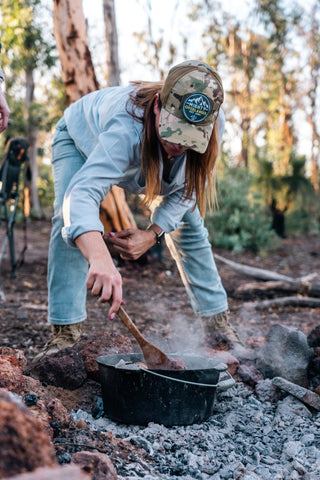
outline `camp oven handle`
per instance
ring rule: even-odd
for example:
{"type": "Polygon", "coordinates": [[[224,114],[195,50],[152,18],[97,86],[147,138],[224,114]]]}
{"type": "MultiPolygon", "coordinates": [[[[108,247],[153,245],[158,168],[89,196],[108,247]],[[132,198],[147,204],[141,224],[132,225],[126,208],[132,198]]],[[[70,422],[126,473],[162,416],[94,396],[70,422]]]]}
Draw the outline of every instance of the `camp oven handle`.
{"type": "Polygon", "coordinates": [[[214,384],[209,384],[193,382],[185,380],[167,376],[154,371],[143,367],[143,366],[139,365],[139,368],[145,372],[158,377],[168,380],[182,383],[200,387],[211,387],[218,388],[221,390],[226,390],[234,386],[235,382],[235,381],[231,375],[228,371],[222,372],[225,373],[223,374],[228,376],[228,378],[224,380],[218,381],[218,383],[214,384]]]}

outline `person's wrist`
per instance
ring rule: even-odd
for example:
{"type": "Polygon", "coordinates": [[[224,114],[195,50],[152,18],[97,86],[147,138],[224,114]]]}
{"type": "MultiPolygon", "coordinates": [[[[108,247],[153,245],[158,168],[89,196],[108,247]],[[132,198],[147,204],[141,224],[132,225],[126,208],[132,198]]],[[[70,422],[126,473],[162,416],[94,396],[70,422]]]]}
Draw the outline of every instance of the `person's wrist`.
{"type": "Polygon", "coordinates": [[[155,244],[160,244],[161,240],[161,236],[165,233],[164,232],[159,226],[155,224],[152,224],[147,227],[148,232],[149,231],[152,231],[154,234],[155,240],[155,244]]]}

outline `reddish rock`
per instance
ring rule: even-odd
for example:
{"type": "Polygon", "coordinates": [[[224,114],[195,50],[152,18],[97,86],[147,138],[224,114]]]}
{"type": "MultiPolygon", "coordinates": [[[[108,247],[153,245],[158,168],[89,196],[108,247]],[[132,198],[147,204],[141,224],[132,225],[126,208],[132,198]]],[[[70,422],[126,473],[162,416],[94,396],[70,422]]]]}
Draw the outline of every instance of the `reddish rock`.
{"type": "Polygon", "coordinates": [[[0,346],[0,356],[4,356],[9,358],[10,363],[15,366],[20,366],[21,370],[25,368],[27,364],[27,361],[24,354],[22,350],[14,349],[13,349],[9,347],[0,346]]]}
{"type": "Polygon", "coordinates": [[[255,337],[251,336],[246,339],[246,345],[249,347],[256,349],[261,348],[265,341],[265,337],[259,336],[261,337],[255,337]]]}
{"type": "Polygon", "coordinates": [[[20,473],[32,471],[39,467],[56,465],[55,451],[39,420],[21,403],[17,402],[10,393],[5,390],[0,390],[0,478],[10,477],[20,473]]]}
{"type": "Polygon", "coordinates": [[[98,452],[91,452],[84,451],[73,454],[71,461],[81,466],[83,470],[91,475],[94,480],[117,480],[117,474],[112,462],[108,456],[102,453],[98,452]]]}
{"type": "Polygon", "coordinates": [[[88,428],[88,426],[86,422],[82,419],[76,421],[72,421],[71,425],[70,426],[79,430],[87,430],[88,428]]]}
{"type": "Polygon", "coordinates": [[[213,350],[217,350],[222,351],[229,350],[233,348],[233,344],[226,335],[219,333],[210,333],[205,336],[204,341],[204,346],[208,346],[209,345],[213,350]]]}
{"type": "Polygon", "coordinates": [[[210,357],[214,357],[217,361],[224,363],[228,366],[228,371],[231,375],[235,375],[240,365],[239,360],[227,351],[221,351],[212,349],[207,347],[206,352],[210,357]]]}
{"type": "MultiPolygon", "coordinates": [[[[52,441],[53,437],[53,429],[50,425],[51,421],[44,401],[40,399],[37,399],[36,403],[30,406],[26,405],[29,411],[34,415],[41,423],[43,427],[45,432],[52,441]]],[[[29,397],[24,397],[27,398],[29,397]]]]}
{"type": "Polygon", "coordinates": [[[45,402],[46,408],[52,422],[55,422],[59,424],[63,428],[68,426],[70,421],[70,418],[68,414],[67,410],[59,399],[55,398],[50,398],[52,399],[47,398],[45,402]]]}
{"type": "Polygon", "coordinates": [[[80,352],[83,359],[88,376],[94,380],[99,381],[99,374],[98,365],[95,359],[100,356],[123,353],[129,353],[133,352],[133,344],[129,338],[119,334],[115,333],[103,332],[105,333],[94,335],[85,341],[81,341],[78,345],[79,345],[80,352]]]}
{"type": "MultiPolygon", "coordinates": [[[[25,386],[22,395],[25,399],[30,395],[36,395],[38,402],[40,399],[41,404],[47,413],[48,425],[52,422],[56,422],[63,428],[68,426],[70,422],[70,418],[68,414],[67,410],[60,400],[49,393],[47,388],[42,385],[41,382],[31,377],[25,377],[25,386]]],[[[36,408],[31,407],[29,408],[36,414],[38,413],[36,408]]],[[[44,419],[44,414],[40,414],[39,417],[44,419]]]]}
{"type": "Polygon", "coordinates": [[[1,371],[0,380],[0,388],[4,388],[8,390],[19,394],[23,390],[24,386],[24,378],[18,360],[13,356],[0,355],[0,373],[1,371]]]}
{"type": "Polygon", "coordinates": [[[15,475],[11,477],[3,480],[66,480],[64,479],[73,480],[89,480],[93,478],[83,471],[79,466],[75,465],[68,465],[66,466],[60,466],[53,468],[47,468],[45,467],[39,468],[34,471],[30,473],[24,473],[19,475],[15,475]]]}
{"type": "Polygon", "coordinates": [[[77,349],[75,347],[64,349],[54,354],[45,357],[38,363],[31,368],[30,373],[42,382],[72,390],[79,388],[85,382],[87,375],[84,363],[80,354],[77,349]]]}
{"type": "Polygon", "coordinates": [[[258,382],[262,380],[263,380],[263,376],[255,367],[251,365],[241,364],[238,369],[236,373],[238,379],[249,386],[254,387],[255,387],[258,382]]]}

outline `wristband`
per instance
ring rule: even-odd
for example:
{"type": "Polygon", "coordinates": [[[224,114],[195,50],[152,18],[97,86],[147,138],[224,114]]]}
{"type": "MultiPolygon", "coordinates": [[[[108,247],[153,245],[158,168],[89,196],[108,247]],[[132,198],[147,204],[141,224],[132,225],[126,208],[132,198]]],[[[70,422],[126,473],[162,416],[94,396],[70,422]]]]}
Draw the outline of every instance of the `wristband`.
{"type": "Polygon", "coordinates": [[[161,238],[164,233],[164,231],[159,227],[154,224],[152,224],[147,227],[147,230],[152,230],[156,235],[156,244],[160,244],[161,242],[161,238]]]}

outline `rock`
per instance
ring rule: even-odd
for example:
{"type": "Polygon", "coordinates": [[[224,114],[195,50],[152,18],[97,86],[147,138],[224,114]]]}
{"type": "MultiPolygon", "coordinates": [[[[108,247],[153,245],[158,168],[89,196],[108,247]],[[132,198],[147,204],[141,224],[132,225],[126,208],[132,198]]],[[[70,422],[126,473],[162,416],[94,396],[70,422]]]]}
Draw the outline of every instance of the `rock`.
{"type": "Polygon", "coordinates": [[[26,367],[27,363],[27,361],[23,351],[17,349],[13,349],[9,347],[0,346],[0,356],[5,356],[10,358],[10,363],[11,361],[12,365],[19,366],[22,370],[26,367]]]}
{"type": "Polygon", "coordinates": [[[55,398],[49,398],[45,400],[46,409],[50,417],[51,422],[53,422],[57,423],[63,428],[67,427],[68,426],[70,422],[70,418],[68,414],[67,410],[59,399],[55,398]]]}
{"type": "Polygon", "coordinates": [[[309,346],[312,347],[320,347],[320,325],[319,325],[313,329],[309,334],[307,338],[309,346]]]}
{"type": "Polygon", "coordinates": [[[32,414],[34,414],[41,423],[46,433],[51,440],[53,439],[53,430],[51,426],[50,425],[50,418],[45,404],[43,400],[37,399],[36,403],[27,407],[32,414]]]}
{"type": "Polygon", "coordinates": [[[287,441],[283,446],[283,448],[281,456],[282,461],[288,460],[291,461],[295,460],[298,457],[302,450],[303,446],[301,442],[297,441],[287,441]]]}
{"type": "Polygon", "coordinates": [[[84,362],[88,377],[99,382],[99,372],[98,365],[95,359],[100,356],[112,354],[127,353],[132,353],[134,349],[131,341],[128,337],[115,333],[106,332],[92,336],[87,340],[79,342],[78,347],[79,350],[84,362]]]}
{"type": "Polygon", "coordinates": [[[280,377],[276,377],[271,381],[274,385],[292,395],[318,411],[320,411],[320,396],[316,393],[286,380],[280,377]]]}
{"type": "Polygon", "coordinates": [[[258,337],[249,336],[246,340],[246,344],[247,346],[252,348],[255,349],[261,348],[265,341],[265,337],[260,336],[258,337]]]}
{"type": "Polygon", "coordinates": [[[0,355],[0,373],[1,371],[0,380],[0,388],[4,388],[12,392],[19,393],[23,390],[24,386],[24,379],[19,362],[15,356],[0,355]]]}
{"type": "Polygon", "coordinates": [[[239,360],[227,351],[221,351],[212,349],[207,347],[205,350],[208,355],[208,356],[212,357],[218,361],[223,363],[227,365],[228,367],[228,371],[231,375],[235,375],[240,365],[239,360]]]}
{"type": "Polygon", "coordinates": [[[88,426],[86,422],[82,419],[76,421],[72,421],[71,426],[79,430],[87,430],[88,428],[88,426]]]}
{"type": "Polygon", "coordinates": [[[316,376],[320,374],[320,357],[314,357],[310,363],[309,374],[310,377],[316,376]]]}
{"type": "Polygon", "coordinates": [[[312,414],[308,408],[298,399],[290,395],[288,395],[285,399],[279,402],[277,408],[276,412],[280,417],[285,418],[291,418],[296,416],[301,418],[305,417],[306,418],[312,418],[312,414]]]}
{"type": "Polygon", "coordinates": [[[77,464],[81,466],[83,470],[84,470],[90,474],[94,480],[117,480],[117,474],[112,462],[109,457],[102,453],[98,452],[91,452],[84,451],[73,454],[72,458],[72,462],[77,464]]]}
{"type": "Polygon", "coordinates": [[[258,399],[262,402],[269,402],[274,403],[278,401],[280,397],[280,393],[278,389],[274,386],[271,379],[266,379],[258,382],[255,387],[255,393],[258,399]]]}
{"type": "Polygon", "coordinates": [[[72,390],[79,388],[85,381],[87,377],[85,366],[82,357],[75,347],[64,349],[54,354],[45,357],[38,363],[31,368],[30,373],[42,382],[72,390]]]}
{"type": "Polygon", "coordinates": [[[259,381],[263,380],[263,376],[255,367],[251,365],[241,364],[238,369],[236,373],[236,374],[239,379],[239,380],[252,387],[256,387],[255,386],[259,381]]]}
{"type": "MultiPolygon", "coordinates": [[[[34,395],[38,398],[37,404],[41,402],[45,409],[48,415],[48,423],[54,422],[59,424],[63,428],[68,426],[70,422],[70,418],[68,414],[67,410],[59,399],[53,396],[49,393],[48,389],[43,386],[39,380],[33,379],[32,377],[28,377],[24,376],[25,384],[22,394],[24,398],[28,395],[34,395]]],[[[33,409],[31,405],[30,407],[32,411],[37,414],[37,409],[33,409]]]]}
{"type": "Polygon", "coordinates": [[[55,451],[39,420],[29,411],[26,406],[14,399],[13,395],[1,388],[0,396],[0,478],[10,477],[21,473],[34,470],[39,467],[56,465],[55,451]]]}
{"type": "Polygon", "coordinates": [[[308,382],[307,373],[310,360],[313,354],[312,349],[309,347],[306,335],[297,328],[276,324],[271,327],[266,340],[266,342],[257,354],[256,367],[266,378],[281,377],[299,385],[306,387],[308,382]]]}
{"type": "Polygon", "coordinates": [[[320,357],[314,357],[310,363],[309,367],[308,376],[308,377],[310,381],[310,387],[317,393],[319,393],[320,387],[320,357]]]}
{"type": "Polygon", "coordinates": [[[221,350],[228,350],[232,349],[233,345],[233,344],[226,335],[219,333],[215,332],[217,333],[209,333],[205,336],[204,343],[206,345],[210,345],[210,348],[220,351],[221,350]]]}
{"type": "Polygon", "coordinates": [[[79,466],[75,465],[70,465],[66,466],[60,466],[53,468],[49,468],[43,467],[31,472],[13,476],[3,480],[65,480],[66,478],[69,480],[89,480],[93,478],[83,471],[79,466]]]}

